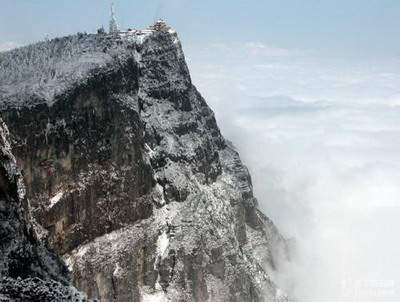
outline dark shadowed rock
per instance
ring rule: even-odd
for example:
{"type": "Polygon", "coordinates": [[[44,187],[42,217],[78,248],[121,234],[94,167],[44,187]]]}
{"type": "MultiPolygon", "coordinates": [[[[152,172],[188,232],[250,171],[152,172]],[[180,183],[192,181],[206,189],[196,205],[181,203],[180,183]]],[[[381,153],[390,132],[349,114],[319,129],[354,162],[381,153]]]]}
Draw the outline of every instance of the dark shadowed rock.
{"type": "Polygon", "coordinates": [[[0,118],[0,239],[0,301],[83,301],[84,297],[77,291],[68,285],[67,271],[65,266],[58,257],[39,242],[31,224],[22,176],[18,168],[10,146],[8,129],[0,118]]]}

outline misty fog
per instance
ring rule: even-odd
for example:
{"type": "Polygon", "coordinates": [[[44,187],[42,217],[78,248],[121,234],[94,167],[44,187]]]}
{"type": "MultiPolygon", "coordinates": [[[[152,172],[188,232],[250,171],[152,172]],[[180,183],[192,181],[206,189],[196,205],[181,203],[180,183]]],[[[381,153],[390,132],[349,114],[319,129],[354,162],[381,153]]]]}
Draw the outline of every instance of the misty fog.
{"type": "Polygon", "coordinates": [[[284,273],[276,277],[277,282],[288,291],[295,301],[306,302],[400,301],[399,285],[400,249],[396,233],[400,226],[400,88],[400,77],[396,71],[400,65],[399,61],[362,61],[319,57],[312,52],[282,49],[255,42],[244,44],[216,44],[186,49],[194,83],[214,110],[223,134],[234,142],[251,173],[255,193],[264,212],[272,219],[287,238],[293,238],[292,261],[284,267],[284,273]]]}

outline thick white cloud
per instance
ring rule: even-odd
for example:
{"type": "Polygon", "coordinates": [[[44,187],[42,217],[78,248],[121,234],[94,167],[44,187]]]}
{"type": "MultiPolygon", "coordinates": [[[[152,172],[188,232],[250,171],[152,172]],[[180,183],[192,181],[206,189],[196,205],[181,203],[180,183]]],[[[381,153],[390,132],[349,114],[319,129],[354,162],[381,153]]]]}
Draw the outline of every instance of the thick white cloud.
{"type": "Polygon", "coordinates": [[[194,82],[214,109],[219,123],[225,135],[237,145],[252,174],[255,192],[264,210],[276,223],[285,235],[296,239],[296,256],[284,273],[276,277],[298,302],[384,302],[399,301],[400,297],[400,242],[397,237],[400,226],[400,91],[399,61],[360,62],[320,58],[299,52],[285,51],[278,57],[261,52],[263,44],[252,43],[257,51],[248,51],[249,44],[234,47],[224,45],[187,49],[194,82]]]}
{"type": "Polygon", "coordinates": [[[251,55],[256,56],[282,57],[291,56],[292,52],[287,49],[283,48],[275,47],[267,45],[263,43],[257,42],[248,42],[244,44],[245,48],[251,55]]]}

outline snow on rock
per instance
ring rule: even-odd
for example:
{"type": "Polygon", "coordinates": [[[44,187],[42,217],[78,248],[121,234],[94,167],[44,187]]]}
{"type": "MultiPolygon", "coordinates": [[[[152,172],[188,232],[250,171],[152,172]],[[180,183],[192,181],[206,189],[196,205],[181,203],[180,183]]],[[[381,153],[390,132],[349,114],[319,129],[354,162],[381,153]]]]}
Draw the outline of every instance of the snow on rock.
{"type": "Polygon", "coordinates": [[[81,33],[74,35],[37,43],[5,52],[0,52],[0,108],[6,108],[17,105],[22,106],[33,106],[43,102],[51,106],[56,98],[70,89],[78,82],[84,82],[102,70],[106,72],[113,68],[113,63],[117,55],[120,62],[132,56],[137,58],[141,55],[135,50],[135,45],[143,45],[152,35],[159,34],[155,29],[121,32],[117,34],[91,34],[81,33]]]}
{"type": "Polygon", "coordinates": [[[142,302],[166,302],[170,301],[167,297],[163,291],[155,291],[157,292],[149,293],[142,293],[142,302]]]}
{"type": "Polygon", "coordinates": [[[72,257],[68,255],[67,255],[63,257],[64,262],[67,267],[68,271],[71,272],[73,271],[73,268],[72,257]]]}
{"type": "Polygon", "coordinates": [[[124,271],[122,267],[121,267],[119,263],[116,263],[115,268],[113,272],[113,276],[117,278],[121,278],[123,275],[124,271]]]}
{"type": "Polygon", "coordinates": [[[162,206],[166,204],[166,201],[164,195],[164,189],[158,182],[155,187],[157,199],[158,203],[162,206]]]}
{"type": "Polygon", "coordinates": [[[164,258],[165,254],[166,251],[169,245],[169,239],[166,231],[163,231],[157,240],[157,254],[162,258],[164,258]]]}
{"type": "MultiPolygon", "coordinates": [[[[38,218],[46,223],[55,248],[64,254],[75,285],[100,300],[139,301],[241,301],[245,302],[262,301],[265,293],[270,302],[280,302],[282,295],[276,295],[277,287],[271,278],[275,265],[266,266],[264,262],[275,264],[275,246],[285,246],[285,241],[269,219],[260,212],[252,190],[251,178],[238,153],[221,135],[213,113],[192,83],[180,42],[175,32],[159,22],[157,26],[141,31],[121,32],[115,35],[79,35],[41,43],[0,55],[0,98],[0,108],[7,108],[16,138],[21,143],[20,154],[26,161],[50,154],[46,166],[37,168],[36,181],[54,168],[54,181],[68,179],[68,185],[58,184],[74,196],[74,200],[57,211],[48,211],[38,218]],[[35,144],[35,154],[26,154],[25,141],[35,144]],[[28,131],[32,116],[40,120],[36,128],[28,131]]],[[[40,196],[47,200],[48,192],[32,185],[28,191],[36,204],[41,202],[40,196]]]]}
{"type": "Polygon", "coordinates": [[[50,208],[54,207],[61,199],[63,197],[64,193],[65,192],[61,191],[56,194],[56,195],[51,198],[50,197],[49,203],[50,201],[49,208],[50,208]]]}
{"type": "Polygon", "coordinates": [[[81,258],[87,253],[88,249],[89,248],[85,245],[84,245],[80,247],[79,247],[77,251],[76,250],[76,255],[80,258],[81,258]]]}

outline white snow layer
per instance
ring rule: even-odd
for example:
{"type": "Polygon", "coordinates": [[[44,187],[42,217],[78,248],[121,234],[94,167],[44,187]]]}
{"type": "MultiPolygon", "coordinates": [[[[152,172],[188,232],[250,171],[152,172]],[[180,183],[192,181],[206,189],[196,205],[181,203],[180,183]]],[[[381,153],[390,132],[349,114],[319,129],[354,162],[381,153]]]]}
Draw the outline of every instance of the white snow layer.
{"type": "Polygon", "coordinates": [[[169,239],[166,231],[162,231],[164,232],[158,237],[157,244],[157,254],[163,258],[164,258],[165,251],[166,251],[169,245],[169,239]]]}
{"type": "Polygon", "coordinates": [[[152,294],[144,293],[142,295],[142,302],[168,302],[168,300],[164,292],[160,291],[156,291],[158,292],[150,293],[152,294]]]}
{"type": "Polygon", "coordinates": [[[165,205],[166,203],[164,196],[164,189],[158,182],[156,185],[156,189],[158,193],[160,199],[159,201],[160,205],[165,205]]]}
{"type": "Polygon", "coordinates": [[[73,271],[73,267],[72,258],[71,256],[64,256],[63,259],[70,273],[71,272],[73,271]]]}
{"type": "Polygon", "coordinates": [[[61,192],[59,192],[54,196],[50,199],[50,203],[49,208],[51,208],[56,204],[59,202],[62,197],[64,193],[62,190],[61,192]]]}

